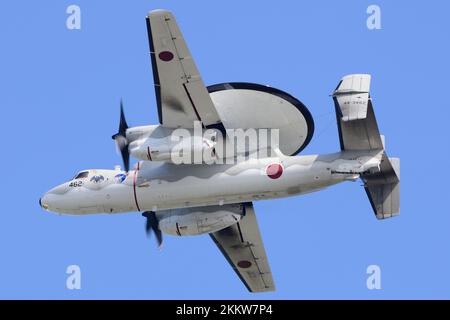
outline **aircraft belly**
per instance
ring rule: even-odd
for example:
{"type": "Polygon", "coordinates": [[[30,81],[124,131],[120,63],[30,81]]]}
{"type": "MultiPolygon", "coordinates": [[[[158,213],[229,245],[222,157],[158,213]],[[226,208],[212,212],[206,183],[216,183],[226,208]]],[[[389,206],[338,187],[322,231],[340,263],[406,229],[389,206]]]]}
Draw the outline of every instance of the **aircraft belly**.
{"type": "Polygon", "coordinates": [[[158,181],[146,188],[137,188],[139,206],[147,210],[153,210],[165,208],[176,208],[207,205],[214,204],[221,204],[248,201],[250,200],[254,192],[262,192],[254,187],[262,184],[260,174],[246,174],[242,176],[229,176],[222,174],[206,179],[194,177],[187,177],[177,181],[158,181]]]}

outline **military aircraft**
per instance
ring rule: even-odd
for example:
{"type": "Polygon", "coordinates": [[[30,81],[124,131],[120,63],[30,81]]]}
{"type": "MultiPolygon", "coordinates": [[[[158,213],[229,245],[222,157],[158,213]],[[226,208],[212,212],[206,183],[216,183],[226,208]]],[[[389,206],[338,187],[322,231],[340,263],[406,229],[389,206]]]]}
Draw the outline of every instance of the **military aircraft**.
{"type": "Polygon", "coordinates": [[[380,135],[370,96],[371,75],[355,74],[343,77],[332,95],[335,108],[341,151],[332,154],[296,156],[311,140],[314,129],[313,119],[305,105],[288,93],[263,85],[248,83],[227,83],[205,86],[173,15],[168,10],[154,10],[146,18],[159,124],[139,127],[128,127],[121,104],[119,131],[113,137],[123,158],[124,170],[117,166],[114,170],[98,169],[82,170],[70,180],[48,191],[39,201],[42,208],[53,212],[77,215],[104,213],[141,212],[146,219],[146,231],[154,233],[160,246],[162,242],[162,233],[178,236],[209,234],[248,290],[252,292],[273,291],[275,287],[254,211],[252,201],[299,195],[320,190],[340,182],[362,180],[376,218],[381,219],[393,217],[399,214],[400,182],[400,164],[398,158],[389,158],[385,152],[384,137],[380,135]],[[255,130],[258,144],[237,150],[226,148],[235,142],[234,130],[255,130]],[[209,156],[209,160],[192,161],[192,153],[209,156]],[[129,169],[129,155],[139,159],[133,169],[129,169]]]}

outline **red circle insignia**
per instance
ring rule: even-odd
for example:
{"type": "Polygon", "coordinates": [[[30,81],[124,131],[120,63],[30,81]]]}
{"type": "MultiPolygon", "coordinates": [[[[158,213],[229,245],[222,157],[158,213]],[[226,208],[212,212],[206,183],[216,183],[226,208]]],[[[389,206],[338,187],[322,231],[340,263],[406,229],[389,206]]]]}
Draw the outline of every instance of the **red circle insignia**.
{"type": "Polygon", "coordinates": [[[241,268],[248,268],[253,264],[249,261],[245,260],[242,260],[238,262],[237,265],[241,268]]]}
{"type": "Polygon", "coordinates": [[[163,51],[161,52],[160,52],[158,56],[161,60],[166,62],[171,61],[174,57],[173,53],[169,51],[163,51]]]}
{"type": "Polygon", "coordinates": [[[266,167],[266,173],[269,178],[273,179],[277,179],[281,176],[283,172],[283,168],[281,164],[275,163],[274,164],[270,164],[270,165],[266,167]]]}

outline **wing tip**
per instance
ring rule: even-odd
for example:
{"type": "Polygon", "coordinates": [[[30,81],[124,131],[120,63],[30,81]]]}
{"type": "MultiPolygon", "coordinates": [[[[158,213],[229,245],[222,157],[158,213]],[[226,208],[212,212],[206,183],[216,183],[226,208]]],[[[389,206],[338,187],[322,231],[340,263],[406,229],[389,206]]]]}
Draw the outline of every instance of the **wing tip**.
{"type": "Polygon", "coordinates": [[[147,18],[148,16],[148,18],[152,17],[168,15],[172,15],[173,16],[172,12],[166,9],[156,9],[149,11],[147,18]]]}

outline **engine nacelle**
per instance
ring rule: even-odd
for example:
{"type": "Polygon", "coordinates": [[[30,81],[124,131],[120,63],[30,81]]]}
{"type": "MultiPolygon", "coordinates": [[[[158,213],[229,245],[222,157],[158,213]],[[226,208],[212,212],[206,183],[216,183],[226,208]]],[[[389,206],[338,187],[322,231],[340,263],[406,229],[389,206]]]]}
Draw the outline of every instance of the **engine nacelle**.
{"type": "Polygon", "coordinates": [[[174,140],[174,137],[167,135],[169,136],[157,137],[150,136],[138,139],[130,143],[129,147],[129,151],[132,156],[138,159],[152,161],[177,161],[180,163],[189,152],[188,159],[194,159],[193,154],[198,154],[202,155],[202,159],[208,157],[215,158],[215,143],[214,138],[210,139],[203,137],[197,137],[193,136],[180,138],[179,140],[174,140]]]}
{"type": "Polygon", "coordinates": [[[181,236],[196,235],[215,232],[225,228],[238,222],[242,216],[242,209],[240,205],[224,205],[222,206],[216,206],[192,208],[158,211],[157,214],[159,222],[159,227],[161,231],[167,234],[181,236]]]}

